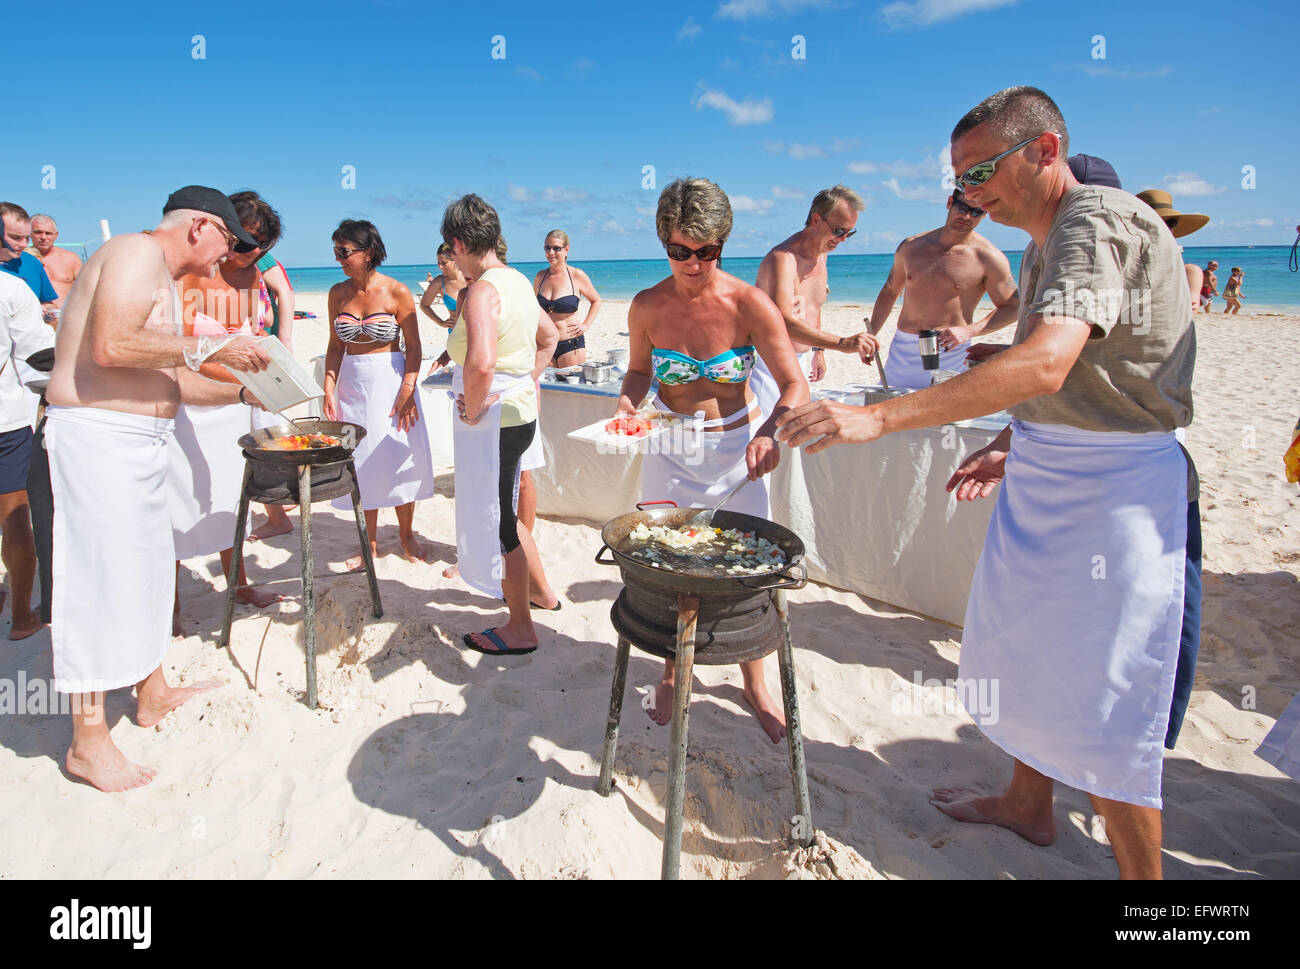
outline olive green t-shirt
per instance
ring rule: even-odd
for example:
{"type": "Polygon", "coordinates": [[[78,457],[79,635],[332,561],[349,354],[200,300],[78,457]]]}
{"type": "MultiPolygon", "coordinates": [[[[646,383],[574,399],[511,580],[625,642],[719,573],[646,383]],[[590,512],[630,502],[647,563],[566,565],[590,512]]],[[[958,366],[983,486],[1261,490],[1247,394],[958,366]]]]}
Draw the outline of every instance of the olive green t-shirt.
{"type": "MultiPolygon", "coordinates": [[[[1059,391],[1027,400],[1009,409],[1013,417],[1030,422],[1066,425],[1090,431],[1136,433],[1170,431],[1189,425],[1193,416],[1191,383],[1197,348],[1182,254],[1170,231],[1152,208],[1128,193],[1105,186],[1077,186],[1063,197],[1041,251],[1032,240],[1025,250],[1020,269],[1020,308],[1015,343],[1024,340],[1029,318],[1041,314],[1049,325],[1053,318],[1070,317],[1091,325],[1092,333],[1059,391]]],[[[1189,501],[1197,494],[1189,457],[1189,501]]]]}

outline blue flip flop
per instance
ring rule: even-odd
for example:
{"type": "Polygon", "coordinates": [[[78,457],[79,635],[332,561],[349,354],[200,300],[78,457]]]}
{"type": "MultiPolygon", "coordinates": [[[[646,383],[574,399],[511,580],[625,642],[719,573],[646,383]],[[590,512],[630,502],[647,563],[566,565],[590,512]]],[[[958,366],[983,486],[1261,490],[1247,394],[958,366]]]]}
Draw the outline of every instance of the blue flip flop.
{"type": "Polygon", "coordinates": [[[462,637],[465,645],[471,649],[487,655],[522,655],[534,652],[538,647],[514,648],[508,647],[505,643],[493,629],[483,630],[482,634],[497,648],[487,649],[475,642],[471,634],[466,634],[462,637]]]}

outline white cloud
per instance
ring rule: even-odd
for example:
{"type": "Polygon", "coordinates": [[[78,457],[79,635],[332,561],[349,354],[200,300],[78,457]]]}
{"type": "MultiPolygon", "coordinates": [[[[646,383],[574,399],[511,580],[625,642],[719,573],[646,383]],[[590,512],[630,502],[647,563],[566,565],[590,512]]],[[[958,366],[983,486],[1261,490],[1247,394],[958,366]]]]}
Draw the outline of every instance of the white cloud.
{"type": "Polygon", "coordinates": [[[849,139],[837,138],[832,141],[831,150],[836,153],[840,153],[858,148],[861,143],[859,139],[849,139]]]}
{"type": "Polygon", "coordinates": [[[619,222],[608,212],[598,212],[590,214],[583,226],[583,232],[589,235],[601,237],[628,235],[632,233],[635,229],[619,222]]]}
{"type": "Polygon", "coordinates": [[[897,178],[915,179],[919,178],[942,177],[943,167],[947,162],[947,152],[945,148],[944,156],[938,157],[927,155],[921,162],[910,162],[899,160],[888,162],[858,161],[848,163],[847,168],[852,173],[861,175],[878,174],[887,174],[897,178]]]}
{"type": "Polygon", "coordinates": [[[880,11],[880,16],[890,28],[911,27],[925,27],[972,13],[1014,4],[1017,0],[916,0],[909,2],[898,1],[887,4],[880,11]]]}
{"type": "Polygon", "coordinates": [[[586,191],[578,189],[568,189],[561,187],[548,186],[543,190],[542,197],[545,202],[574,203],[581,203],[587,201],[590,196],[586,191]]]}
{"type": "Polygon", "coordinates": [[[822,158],[825,157],[825,153],[821,147],[815,144],[806,144],[792,143],[789,148],[789,154],[791,158],[798,159],[822,158]]]}
{"type": "Polygon", "coordinates": [[[653,217],[657,215],[657,209],[651,207],[639,206],[635,206],[634,209],[637,214],[646,217],[653,217]]]}
{"type": "Polygon", "coordinates": [[[543,75],[531,67],[525,66],[519,66],[515,68],[516,73],[520,76],[536,82],[543,80],[543,75]]]}
{"type": "Polygon", "coordinates": [[[1198,174],[1190,172],[1181,172],[1164,176],[1163,180],[1166,190],[1176,196],[1204,196],[1218,194],[1228,191],[1227,187],[1219,187],[1201,178],[1198,174]]]}
{"type": "Polygon", "coordinates": [[[718,17],[743,21],[753,18],[765,18],[794,13],[807,9],[826,8],[829,0],[729,0],[720,6],[717,12],[718,17]]]}
{"type": "Polygon", "coordinates": [[[702,32],[702,27],[695,21],[693,17],[688,16],[687,20],[679,30],[676,38],[678,42],[687,39],[692,40],[702,32]]]}
{"type": "Polygon", "coordinates": [[[942,201],[945,196],[942,192],[938,192],[933,185],[924,185],[902,186],[897,178],[891,178],[879,183],[884,187],[889,189],[897,198],[907,201],[916,201],[920,200],[933,201],[942,201]]]}
{"type": "Polygon", "coordinates": [[[513,201],[522,202],[531,202],[535,198],[528,188],[510,183],[507,187],[509,196],[513,201]]]}
{"type": "Polygon", "coordinates": [[[1095,62],[1086,62],[1082,63],[1061,64],[1056,67],[1079,71],[1090,76],[1109,77],[1132,80],[1166,76],[1172,74],[1174,69],[1169,65],[1163,65],[1157,68],[1142,70],[1133,70],[1095,62]]]}
{"type": "Polygon", "coordinates": [[[759,215],[765,215],[772,209],[774,202],[770,199],[756,199],[743,195],[728,195],[733,211],[751,213],[759,215]]]}
{"type": "Polygon", "coordinates": [[[756,124],[770,122],[774,115],[772,102],[770,98],[737,102],[724,92],[716,90],[706,90],[694,99],[693,105],[697,110],[707,107],[722,111],[726,114],[730,123],[734,125],[756,124]]]}
{"type": "Polygon", "coordinates": [[[1220,222],[1211,221],[1210,225],[1219,225],[1228,228],[1264,228],[1273,227],[1276,223],[1270,218],[1266,217],[1252,220],[1243,220],[1220,222]]]}
{"type": "Polygon", "coordinates": [[[808,197],[808,193],[798,187],[792,186],[772,186],[771,190],[774,198],[783,199],[804,199],[808,197]]]}
{"type": "Polygon", "coordinates": [[[765,151],[770,154],[780,154],[784,149],[784,143],[779,141],[763,141],[762,145],[765,151]]]}

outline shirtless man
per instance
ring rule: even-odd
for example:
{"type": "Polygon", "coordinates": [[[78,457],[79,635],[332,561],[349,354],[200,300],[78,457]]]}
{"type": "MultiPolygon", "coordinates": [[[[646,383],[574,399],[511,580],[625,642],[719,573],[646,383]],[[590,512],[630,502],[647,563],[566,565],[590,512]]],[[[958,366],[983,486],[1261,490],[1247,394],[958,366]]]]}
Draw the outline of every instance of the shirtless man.
{"type": "Polygon", "coordinates": [[[898,246],[891,271],[877,298],[868,325],[872,334],[880,332],[900,294],[905,298],[886,362],[886,376],[891,387],[918,389],[930,386],[931,372],[923,370],[917,336],[922,329],[940,330],[940,369],[961,371],[971,337],[982,333],[991,332],[1016,321],[1019,305],[1017,287],[1004,254],[974,230],[985,213],[967,203],[958,189],[949,197],[946,223],[940,228],[905,240],[898,246]],[[996,309],[979,322],[973,322],[973,312],[986,291],[996,309]]]}
{"type": "Polygon", "coordinates": [[[1202,311],[1208,314],[1212,311],[1213,296],[1218,295],[1217,278],[1218,262],[1212,259],[1207,265],[1200,290],[1200,306],[1202,311]]]}
{"type": "MultiPolygon", "coordinates": [[[[865,332],[841,337],[821,329],[821,309],[828,296],[827,255],[856,233],[855,224],[866,203],[853,191],[841,184],[820,191],[814,198],[804,228],[770,250],[759,266],[756,285],[770,296],[781,312],[804,376],[815,382],[826,376],[825,349],[857,354],[865,362],[870,362],[877,347],[874,337],[865,332]]],[[[770,415],[777,396],[776,385],[760,359],[751,376],[762,414],[770,415]]]]}
{"type": "Polygon", "coordinates": [[[72,252],[55,246],[59,233],[57,225],[51,216],[44,214],[34,214],[31,220],[31,240],[36,255],[42,264],[60,299],[65,299],[82,267],[82,260],[72,252]]]}
{"type": "Polygon", "coordinates": [[[65,759],[67,771],[104,791],[120,791],[148,784],[156,771],[128,762],[110,736],[104,713],[104,691],[136,685],[138,725],[150,727],[198,692],[220,684],[207,682],[183,689],[168,685],[160,664],[170,642],[169,618],[174,585],[172,538],[165,486],[172,419],[181,403],[222,404],[250,400],[241,386],[208,380],[196,373],[204,359],[241,371],[264,371],[269,358],[248,336],[226,342],[180,335],[182,306],[174,282],[188,272],[209,273],[230,251],[255,247],[226,196],[211,187],[187,186],[169,197],[162,220],[152,234],[130,234],[109,239],[87,262],[63,312],[49,389],[46,433],[54,506],[53,662],[56,691],[72,694],[73,739],[65,759]]]}

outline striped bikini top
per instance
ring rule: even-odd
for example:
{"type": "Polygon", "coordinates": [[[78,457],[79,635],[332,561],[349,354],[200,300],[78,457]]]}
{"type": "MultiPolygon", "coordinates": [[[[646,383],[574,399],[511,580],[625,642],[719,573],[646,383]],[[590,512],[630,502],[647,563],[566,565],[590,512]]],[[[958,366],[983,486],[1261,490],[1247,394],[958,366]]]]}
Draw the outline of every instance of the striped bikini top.
{"type": "Polygon", "coordinates": [[[344,343],[389,343],[397,339],[400,332],[400,327],[395,317],[389,313],[377,313],[368,315],[363,319],[347,312],[339,312],[334,321],[335,332],[344,343]]]}
{"type": "Polygon", "coordinates": [[[719,383],[744,383],[755,364],[757,354],[753,344],[744,347],[729,349],[707,360],[701,361],[677,351],[656,348],[652,350],[652,365],[660,384],[675,385],[690,383],[702,378],[719,383]]]}

